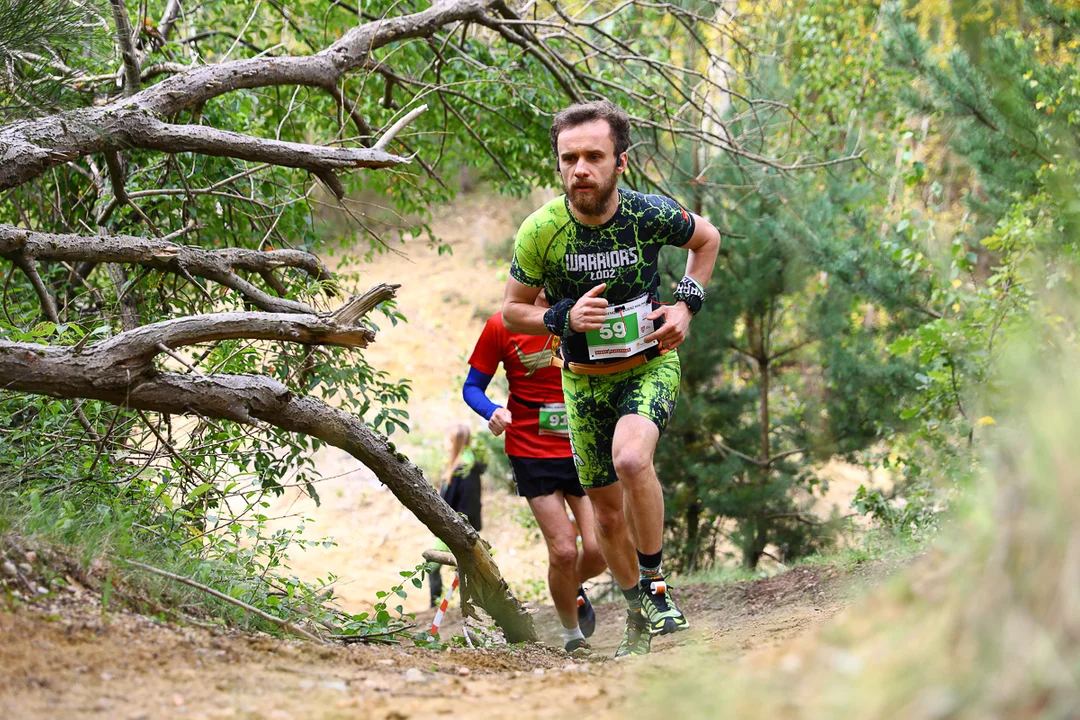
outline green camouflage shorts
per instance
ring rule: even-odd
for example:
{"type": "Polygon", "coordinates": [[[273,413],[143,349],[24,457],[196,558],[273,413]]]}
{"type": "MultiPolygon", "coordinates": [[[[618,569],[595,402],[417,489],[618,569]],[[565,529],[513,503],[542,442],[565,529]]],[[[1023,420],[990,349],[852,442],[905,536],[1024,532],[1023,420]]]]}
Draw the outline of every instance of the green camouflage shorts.
{"type": "Polygon", "coordinates": [[[675,407],[680,385],[681,369],[677,352],[667,352],[638,367],[608,375],[583,375],[563,370],[562,377],[569,424],[571,444],[580,482],[584,489],[604,487],[617,481],[612,454],[613,436],[618,419],[626,415],[636,414],[651,419],[662,433],[675,407]]]}

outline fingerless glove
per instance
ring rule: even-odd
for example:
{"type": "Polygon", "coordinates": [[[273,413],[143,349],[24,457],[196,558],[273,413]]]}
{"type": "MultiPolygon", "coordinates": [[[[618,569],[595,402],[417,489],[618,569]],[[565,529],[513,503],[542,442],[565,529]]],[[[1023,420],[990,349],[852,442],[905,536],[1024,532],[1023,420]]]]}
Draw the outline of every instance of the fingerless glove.
{"type": "Polygon", "coordinates": [[[570,298],[564,298],[549,308],[544,315],[544,324],[551,333],[558,337],[562,337],[573,334],[569,324],[569,313],[575,302],[570,298]]]}

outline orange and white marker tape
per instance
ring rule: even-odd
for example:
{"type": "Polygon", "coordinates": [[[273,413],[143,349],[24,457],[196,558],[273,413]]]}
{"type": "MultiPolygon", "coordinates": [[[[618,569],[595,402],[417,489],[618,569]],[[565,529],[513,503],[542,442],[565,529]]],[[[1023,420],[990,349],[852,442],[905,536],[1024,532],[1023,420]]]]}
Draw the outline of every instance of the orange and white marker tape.
{"type": "Polygon", "coordinates": [[[446,611],[453,596],[454,592],[459,587],[459,579],[456,572],[454,580],[447,595],[440,604],[433,620],[430,635],[437,636],[446,611]]]}

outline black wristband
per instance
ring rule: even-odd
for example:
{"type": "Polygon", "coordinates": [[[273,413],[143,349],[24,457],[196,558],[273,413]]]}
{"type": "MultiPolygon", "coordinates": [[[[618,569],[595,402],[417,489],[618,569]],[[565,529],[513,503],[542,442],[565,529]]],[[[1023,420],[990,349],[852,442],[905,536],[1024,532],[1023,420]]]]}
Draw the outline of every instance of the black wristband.
{"type": "Polygon", "coordinates": [[[543,320],[545,325],[550,332],[558,337],[563,337],[572,333],[569,324],[569,313],[575,302],[570,298],[565,298],[552,306],[545,312],[543,320]]]}
{"type": "Polygon", "coordinates": [[[701,308],[706,295],[705,291],[697,281],[688,276],[684,276],[680,281],[673,294],[673,298],[677,301],[685,302],[692,313],[696,314],[701,308]]]}

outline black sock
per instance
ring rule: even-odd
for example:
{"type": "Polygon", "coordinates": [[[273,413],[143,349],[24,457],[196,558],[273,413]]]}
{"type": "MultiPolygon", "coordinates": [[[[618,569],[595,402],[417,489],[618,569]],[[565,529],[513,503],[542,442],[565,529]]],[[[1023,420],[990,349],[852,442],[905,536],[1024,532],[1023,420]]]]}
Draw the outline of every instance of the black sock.
{"type": "Polygon", "coordinates": [[[662,549],[656,553],[647,555],[638,551],[637,553],[639,564],[640,579],[656,580],[664,576],[661,569],[662,561],[662,549]]]}

